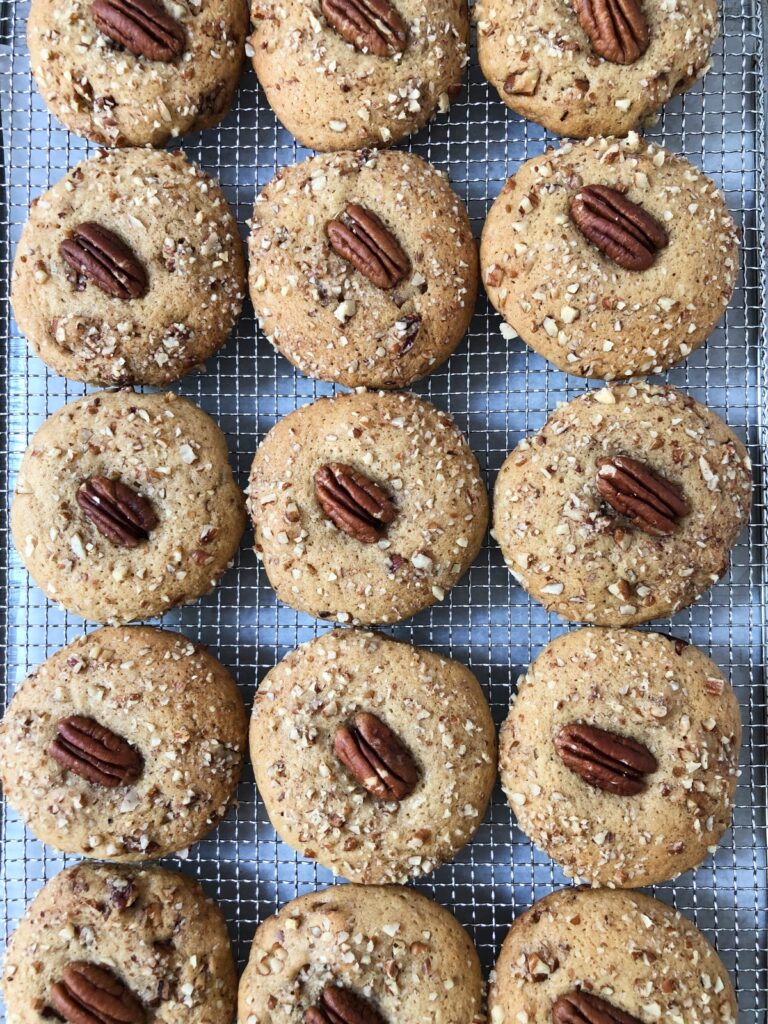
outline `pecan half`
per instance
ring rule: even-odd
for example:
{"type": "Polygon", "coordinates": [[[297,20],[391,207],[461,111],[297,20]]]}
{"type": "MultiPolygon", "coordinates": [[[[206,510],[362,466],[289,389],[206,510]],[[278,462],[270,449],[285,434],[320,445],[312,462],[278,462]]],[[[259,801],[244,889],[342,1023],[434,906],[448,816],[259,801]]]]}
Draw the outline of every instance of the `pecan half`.
{"type": "Polygon", "coordinates": [[[328,222],[326,231],[331,247],[337,254],[350,263],[379,289],[389,290],[404,279],[410,268],[409,260],[396,239],[389,230],[374,213],[356,204],[348,204],[342,217],[328,222]]]}
{"type": "Polygon", "coordinates": [[[307,1010],[304,1015],[304,1024],[385,1024],[381,1015],[365,1000],[348,989],[329,984],[325,986],[316,1005],[307,1010]]]}
{"type": "Polygon", "coordinates": [[[383,537],[387,525],[393,521],[397,513],[395,506],[384,491],[365,476],[347,465],[339,463],[328,463],[316,471],[314,479],[317,499],[325,514],[337,528],[362,543],[370,544],[375,543],[383,537]]]}
{"type": "Polygon", "coordinates": [[[48,753],[63,767],[94,784],[110,788],[131,784],[138,779],[143,769],[143,760],[140,754],[125,740],[92,718],[74,715],[62,719],[57,722],[57,735],[48,748],[48,753]]]}
{"type": "Polygon", "coordinates": [[[643,1024],[639,1019],[619,1009],[600,997],[580,990],[575,990],[558,998],[552,1006],[552,1018],[553,1024],[643,1024]]]}
{"type": "Polygon", "coordinates": [[[91,7],[96,26],[101,32],[136,56],[141,56],[153,61],[170,62],[181,56],[186,47],[185,33],[181,24],[156,0],[93,0],[91,7]]]}
{"type": "Polygon", "coordinates": [[[672,535],[679,520],[690,512],[690,506],[677,487],[639,461],[624,455],[598,459],[597,486],[599,492],[612,508],[629,519],[647,534],[660,537],[672,535]]]}
{"type": "Polygon", "coordinates": [[[84,222],[74,229],[73,235],[60,243],[60,255],[77,273],[90,279],[105,293],[124,300],[139,298],[146,291],[147,279],[144,268],[127,245],[114,233],[93,222],[84,222]]]}
{"type": "Polygon", "coordinates": [[[650,39],[647,21],[638,0],[571,0],[574,11],[583,30],[589,38],[593,52],[607,61],[623,65],[633,64],[646,52],[650,39]]]}
{"type": "Polygon", "coordinates": [[[570,215],[581,233],[602,252],[624,269],[639,271],[648,269],[654,262],[657,252],[668,245],[668,233],[658,221],[616,189],[606,186],[596,185],[582,188],[570,201],[570,215]]]}
{"type": "Polygon", "coordinates": [[[106,966],[76,960],[64,968],[62,980],[53,985],[50,998],[53,1008],[64,1020],[73,1024],[146,1024],[146,1014],[142,1004],[124,983],[106,966]]]}
{"type": "Polygon", "coordinates": [[[407,26],[389,0],[321,0],[321,10],[326,19],[335,31],[360,51],[384,57],[404,52],[407,44],[407,26]]]}
{"type": "Polygon", "coordinates": [[[150,533],[158,523],[158,519],[149,502],[122,482],[95,475],[81,484],[76,496],[79,507],[94,524],[100,533],[117,546],[131,548],[148,539],[150,533]]]}
{"type": "Polygon", "coordinates": [[[658,767],[657,759],[644,745],[636,741],[584,723],[573,723],[562,728],[555,740],[555,749],[565,765],[591,786],[622,796],[636,795],[646,788],[645,776],[656,771],[658,767]]]}
{"type": "Polygon", "coordinates": [[[410,752],[387,725],[376,716],[367,712],[359,712],[355,716],[351,725],[339,727],[334,738],[334,749],[337,756],[364,789],[379,799],[389,801],[401,801],[412,792],[419,780],[419,771],[410,752]]]}

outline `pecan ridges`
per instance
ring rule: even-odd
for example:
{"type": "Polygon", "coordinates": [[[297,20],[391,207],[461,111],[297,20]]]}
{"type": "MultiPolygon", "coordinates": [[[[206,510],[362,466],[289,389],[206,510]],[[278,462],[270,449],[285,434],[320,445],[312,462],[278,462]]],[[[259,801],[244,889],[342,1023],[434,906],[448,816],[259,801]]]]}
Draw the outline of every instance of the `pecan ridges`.
{"type": "Polygon", "coordinates": [[[566,766],[577,774],[588,784],[605,791],[623,796],[637,795],[646,788],[645,776],[656,771],[658,764],[653,754],[642,743],[584,723],[573,723],[562,728],[555,739],[555,749],[566,766]]]}
{"type": "Polygon", "coordinates": [[[60,251],[62,258],[78,273],[90,279],[105,293],[124,300],[139,298],[146,291],[147,281],[145,270],[129,247],[113,232],[93,222],[84,222],[74,229],[72,236],[61,242],[60,251]]]}
{"type": "Polygon", "coordinates": [[[57,722],[57,735],[48,748],[49,754],[63,767],[92,783],[110,788],[131,784],[137,780],[143,770],[143,759],[127,741],[93,719],[85,716],[69,716],[57,722]]]}
{"type": "Polygon", "coordinates": [[[337,528],[360,542],[368,544],[375,543],[383,537],[387,525],[393,521],[396,515],[395,506],[384,491],[365,476],[347,465],[339,463],[328,463],[316,471],[314,479],[317,499],[325,514],[337,528]]]}
{"type": "Polygon", "coordinates": [[[147,540],[151,531],[158,524],[158,519],[149,502],[122,482],[95,475],[82,483],[77,493],[77,503],[86,516],[92,521],[100,533],[118,547],[135,548],[142,540],[147,540]]]}
{"type": "Polygon", "coordinates": [[[136,56],[142,56],[150,60],[168,63],[176,59],[184,52],[186,43],[184,29],[157,0],[92,0],[92,12],[95,23],[101,32],[136,56]]]}
{"type": "Polygon", "coordinates": [[[558,998],[552,1006],[552,1024],[643,1024],[639,1019],[614,1006],[599,996],[580,990],[575,990],[558,998]]]}
{"type": "Polygon", "coordinates": [[[639,461],[625,455],[598,459],[597,487],[600,494],[616,511],[625,516],[646,533],[660,537],[672,535],[681,517],[689,513],[690,507],[677,487],[639,461]]]}
{"type": "Polygon", "coordinates": [[[407,26],[389,0],[321,0],[321,10],[329,24],[348,42],[358,50],[380,56],[389,56],[404,52],[407,42],[407,26]]]}
{"type": "Polygon", "coordinates": [[[410,752],[388,726],[376,716],[367,712],[359,712],[355,716],[351,725],[339,727],[334,738],[334,748],[336,755],[363,788],[379,799],[389,801],[401,801],[414,790],[419,778],[418,768],[410,752]]]}
{"type": "Polygon", "coordinates": [[[350,263],[376,286],[385,290],[390,289],[404,279],[410,268],[410,262],[396,238],[375,214],[357,204],[348,204],[342,217],[328,222],[326,232],[331,246],[336,253],[350,263]]]}
{"type": "Polygon", "coordinates": [[[624,269],[639,271],[648,269],[654,262],[657,252],[668,245],[668,235],[663,226],[640,206],[615,189],[608,186],[594,185],[582,188],[570,201],[571,217],[583,235],[602,252],[624,269]]]}
{"type": "Polygon", "coordinates": [[[304,1015],[304,1024],[386,1024],[380,1014],[365,1000],[348,989],[329,984],[323,989],[316,1005],[307,1010],[304,1015]]]}
{"type": "Polygon", "coordinates": [[[638,0],[571,0],[574,11],[583,30],[589,38],[593,52],[607,61],[623,65],[631,65],[647,51],[650,39],[647,21],[638,0]]]}
{"type": "Polygon", "coordinates": [[[142,1004],[121,980],[107,967],[87,962],[77,961],[69,964],[63,969],[62,980],[52,986],[50,1000],[57,1014],[71,1024],[146,1024],[146,1014],[142,1004]]]}

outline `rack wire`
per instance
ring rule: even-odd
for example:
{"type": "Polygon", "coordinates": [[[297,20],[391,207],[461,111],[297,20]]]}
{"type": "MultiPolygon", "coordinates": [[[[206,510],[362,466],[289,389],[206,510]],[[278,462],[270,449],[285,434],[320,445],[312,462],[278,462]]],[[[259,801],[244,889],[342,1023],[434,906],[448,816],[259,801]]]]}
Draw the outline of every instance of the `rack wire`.
{"type": "MultiPolygon", "coordinates": [[[[660,627],[700,646],[730,675],[743,708],[744,740],[733,827],[704,866],[653,892],[694,920],[716,946],[737,987],[743,1023],[764,1022],[768,1011],[766,841],[766,770],[765,607],[768,573],[765,532],[765,398],[768,379],[764,330],[765,84],[763,21],[758,0],[726,0],[711,72],[691,92],[670,102],[648,136],[689,158],[717,181],[742,232],[742,270],[730,309],[706,346],[665,378],[715,409],[747,443],[756,469],[752,523],[733,552],[731,573],[693,607],[660,627]]],[[[95,148],[67,132],[49,116],[31,81],[25,38],[29,0],[0,2],[0,380],[0,481],[6,500],[0,513],[0,652],[9,696],[30,669],[85,630],[82,621],[49,603],[31,583],[9,539],[7,507],[23,449],[45,417],[87,389],[57,377],[29,353],[7,306],[10,261],[31,201],[95,148]]],[[[413,389],[454,415],[486,473],[489,489],[509,449],[540,425],[558,402],[575,397],[590,384],[556,371],[519,341],[503,341],[498,317],[482,297],[467,337],[447,365],[413,389]]],[[[488,539],[475,565],[444,602],[388,632],[466,663],[479,676],[499,725],[506,714],[516,677],[564,625],[548,615],[513,582],[494,543],[488,539]]],[[[238,803],[212,836],[168,863],[197,877],[226,914],[239,967],[244,965],[255,926],[291,897],[331,884],[331,875],[279,842],[268,820],[248,767],[238,791],[238,803]]],[[[521,834],[498,787],[484,823],[463,853],[417,886],[457,914],[477,945],[487,974],[515,915],[569,880],[521,834]]],[[[248,704],[262,676],[295,646],[329,627],[278,604],[246,536],[234,567],[211,596],[164,616],[161,623],[203,642],[232,670],[248,704]]],[[[303,378],[259,335],[249,306],[231,339],[204,375],[188,376],[175,388],[210,412],[225,431],[238,478],[245,485],[253,452],[279,417],[333,388],[303,378]]],[[[467,203],[476,235],[501,185],[523,160],[557,141],[507,110],[483,79],[473,52],[467,83],[458,102],[407,144],[449,175],[454,188],[467,203]]],[[[181,140],[186,153],[221,180],[244,234],[255,196],[279,168],[307,155],[276,121],[249,68],[241,83],[234,110],[218,128],[181,140]]],[[[4,945],[28,903],[46,880],[76,858],[63,857],[35,840],[12,810],[3,807],[0,823],[0,947],[4,945]]]]}

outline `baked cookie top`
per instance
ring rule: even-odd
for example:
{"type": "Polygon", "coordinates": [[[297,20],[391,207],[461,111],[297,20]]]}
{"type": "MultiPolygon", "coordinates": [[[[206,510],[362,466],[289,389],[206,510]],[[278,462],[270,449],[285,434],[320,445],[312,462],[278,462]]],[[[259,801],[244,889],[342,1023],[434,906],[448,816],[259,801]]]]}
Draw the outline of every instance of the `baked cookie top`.
{"type": "Polygon", "coordinates": [[[478,276],[477,250],[466,209],[443,175],[416,155],[405,152],[364,152],[315,157],[293,167],[283,168],[256,200],[249,246],[251,295],[261,327],[278,350],[305,374],[353,387],[404,387],[438,367],[456,348],[469,326],[476,300],[478,276]]]}
{"type": "Polygon", "coordinates": [[[716,185],[686,160],[631,134],[626,140],[599,139],[580,144],[569,143],[526,162],[505,185],[485,221],[481,247],[482,277],[490,300],[507,322],[532,348],[565,372],[608,380],[665,371],[704,343],[730,301],[738,270],[738,231],[716,185]],[[645,232],[660,232],[655,239],[635,237],[638,216],[645,232]]]}
{"type": "Polygon", "coordinates": [[[163,145],[168,139],[216,125],[230,109],[243,64],[248,18],[246,0],[61,0],[32,0],[27,33],[33,76],[49,109],[68,129],[107,146],[163,145]]]}
{"type": "Polygon", "coordinates": [[[5,797],[39,838],[58,849],[101,859],[132,861],[161,857],[190,845],[211,831],[227,811],[241,772],[246,738],[246,714],[235,682],[223,666],[203,648],[180,635],[146,627],[106,627],[72,642],[34,671],[16,692],[0,728],[0,769],[5,797]]]}
{"type": "Polygon", "coordinates": [[[123,1018],[162,1024],[222,1024],[235,1014],[236,978],[225,921],[219,909],[207,898],[198,883],[181,874],[158,867],[134,868],[83,863],[61,872],[44,886],[27,910],[10,941],[4,967],[3,986],[8,1024],[47,1024],[56,1013],[55,1006],[77,994],[93,1001],[107,985],[118,986],[114,997],[134,1009],[135,1016],[123,1018]]]}
{"type": "Polygon", "coordinates": [[[548,644],[521,679],[500,738],[500,771],[502,784],[522,830],[562,866],[567,875],[608,887],[640,887],[665,881],[699,864],[714,848],[729,825],[737,779],[741,728],[738,701],[717,666],[698,649],[672,637],[630,630],[590,628],[566,633],[548,644]]]}
{"type": "Polygon", "coordinates": [[[527,1019],[531,1024],[553,1020],[616,1020],[626,1024],[653,1021],[678,1021],[684,1024],[736,1024],[738,1004],[727,972],[719,957],[698,929],[677,911],[646,895],[619,891],[571,888],[556,892],[540,900],[515,920],[504,942],[491,981],[489,996],[489,1017],[491,1024],[508,1024],[527,1019]],[[558,1016],[553,1019],[553,1009],[557,1004],[558,1016]]]}
{"type": "Polygon", "coordinates": [[[357,1014],[339,1019],[372,1022],[413,1020],[425,1024],[479,1024],[483,1019],[481,974],[476,950],[464,929],[449,911],[412,889],[396,886],[341,885],[295,899],[259,926],[254,937],[249,962],[239,984],[238,1024],[267,1021],[273,1024],[303,1024],[305,1012],[312,1008],[351,1004],[357,1014]]]}
{"type": "Polygon", "coordinates": [[[525,589],[548,610],[570,620],[611,626],[628,625],[670,615],[691,604],[727,571],[729,552],[748,520],[751,501],[751,463],[742,442],[715,413],[675,388],[638,383],[618,385],[588,392],[557,409],[539,432],[519,443],[504,463],[495,486],[493,531],[512,574],[525,589]]]}
{"type": "Polygon", "coordinates": [[[252,465],[248,503],[255,530],[256,550],[280,601],[315,616],[356,624],[397,622],[443,599],[476,558],[486,529],[488,514],[487,496],[477,461],[451,418],[425,401],[409,393],[357,392],[318,400],[291,413],[275,425],[259,447],[252,465]]]}
{"type": "Polygon", "coordinates": [[[467,0],[376,0],[375,4],[349,0],[251,0],[251,17],[254,27],[248,48],[260,83],[278,119],[304,146],[322,151],[349,150],[392,144],[421,128],[437,109],[444,114],[460,91],[463,69],[468,62],[469,24],[467,0]]]}
{"type": "Polygon", "coordinates": [[[22,459],[11,510],[13,541],[30,574],[48,597],[77,614],[97,622],[123,622],[156,616],[177,604],[188,603],[213,588],[237,550],[245,525],[243,496],[232,477],[224,435],[209,416],[192,403],[171,393],[140,394],[126,390],[88,395],[57,410],[36,432],[22,459]]]}
{"type": "Polygon", "coordinates": [[[354,630],[335,630],[300,647],[269,672],[259,686],[251,722],[250,747],[258,788],[276,831],[304,856],[312,857],[336,873],[357,882],[401,882],[430,872],[438,864],[453,857],[471,838],[483,818],[495,779],[496,732],[486,700],[474,675],[461,664],[379,634],[354,630]]]}
{"type": "Polygon", "coordinates": [[[241,311],[245,288],[244,254],[235,219],[218,184],[179,153],[127,150],[102,152],[78,165],[50,190],[34,200],[16,252],[12,278],[12,303],[19,326],[37,355],[62,376],[94,384],[165,384],[176,380],[214,354],[226,340],[241,311]]]}
{"type": "Polygon", "coordinates": [[[484,74],[510,109],[560,135],[575,137],[623,135],[646,120],[674,95],[687,90],[708,70],[712,45],[718,33],[717,0],[630,0],[622,5],[620,20],[611,15],[607,0],[586,3],[582,0],[537,0],[513,5],[493,0],[477,0],[472,11],[477,27],[478,56],[484,74]],[[618,40],[615,25],[625,18],[623,39],[618,40]],[[635,24],[635,32],[627,31],[630,22],[635,24]]]}

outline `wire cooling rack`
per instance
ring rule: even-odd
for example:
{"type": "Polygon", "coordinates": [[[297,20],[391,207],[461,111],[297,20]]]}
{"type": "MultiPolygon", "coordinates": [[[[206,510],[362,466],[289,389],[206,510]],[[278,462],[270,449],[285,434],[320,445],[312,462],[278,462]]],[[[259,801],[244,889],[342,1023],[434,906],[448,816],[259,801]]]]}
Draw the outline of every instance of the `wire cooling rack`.
{"type": "MultiPolygon", "coordinates": [[[[766,964],[766,713],[764,616],[766,571],[763,406],[768,378],[763,361],[765,152],[763,24],[758,0],[727,0],[712,70],[694,90],[670,103],[649,136],[689,158],[717,181],[743,233],[742,270],[732,305],[708,344],[665,378],[714,408],[750,446],[756,485],[752,524],[733,553],[731,574],[695,606],[661,627],[701,646],[729,673],[742,705],[744,740],[734,823],[714,858],[654,893],[692,918],[716,946],[737,986],[743,1022],[765,1021],[768,999],[766,964]]],[[[29,0],[0,3],[0,113],[3,151],[0,163],[0,412],[0,481],[5,496],[10,496],[23,449],[45,417],[86,390],[47,372],[42,362],[30,355],[6,304],[11,257],[31,200],[93,149],[48,116],[30,77],[24,34],[29,0]]],[[[561,401],[574,398],[589,384],[555,371],[522,344],[501,339],[498,317],[482,298],[467,338],[444,368],[414,388],[456,417],[485,471],[489,488],[508,451],[561,401]]],[[[458,659],[473,668],[488,695],[497,724],[504,719],[516,677],[563,624],[549,617],[514,583],[490,539],[469,573],[441,604],[392,630],[393,635],[458,659]]],[[[330,873],[297,856],[276,838],[247,768],[234,809],[213,835],[170,863],[198,877],[226,914],[240,967],[245,963],[255,926],[288,899],[331,883],[330,873]]],[[[418,886],[453,911],[470,931],[487,973],[514,916],[567,880],[514,826],[511,813],[497,788],[484,825],[461,855],[418,886]]],[[[212,596],[165,616],[161,622],[207,644],[233,672],[249,704],[258,681],[285,653],[329,627],[278,605],[246,537],[235,565],[212,596]]],[[[505,179],[525,160],[556,141],[507,110],[483,80],[474,55],[460,101],[409,142],[412,149],[448,173],[454,188],[467,203],[476,234],[505,179]]],[[[281,416],[332,388],[300,377],[257,333],[250,306],[229,343],[203,375],[187,377],[176,387],[215,417],[227,435],[233,462],[243,486],[256,445],[281,416]]],[[[243,78],[234,110],[219,128],[182,140],[188,154],[222,182],[244,232],[256,193],[278,169],[306,155],[276,121],[249,70],[243,78]]],[[[29,579],[10,543],[5,506],[0,511],[0,648],[9,694],[32,667],[84,631],[82,623],[46,601],[29,579]]],[[[40,886],[74,858],[64,858],[35,840],[11,810],[3,808],[0,878],[2,945],[40,886]]]]}

